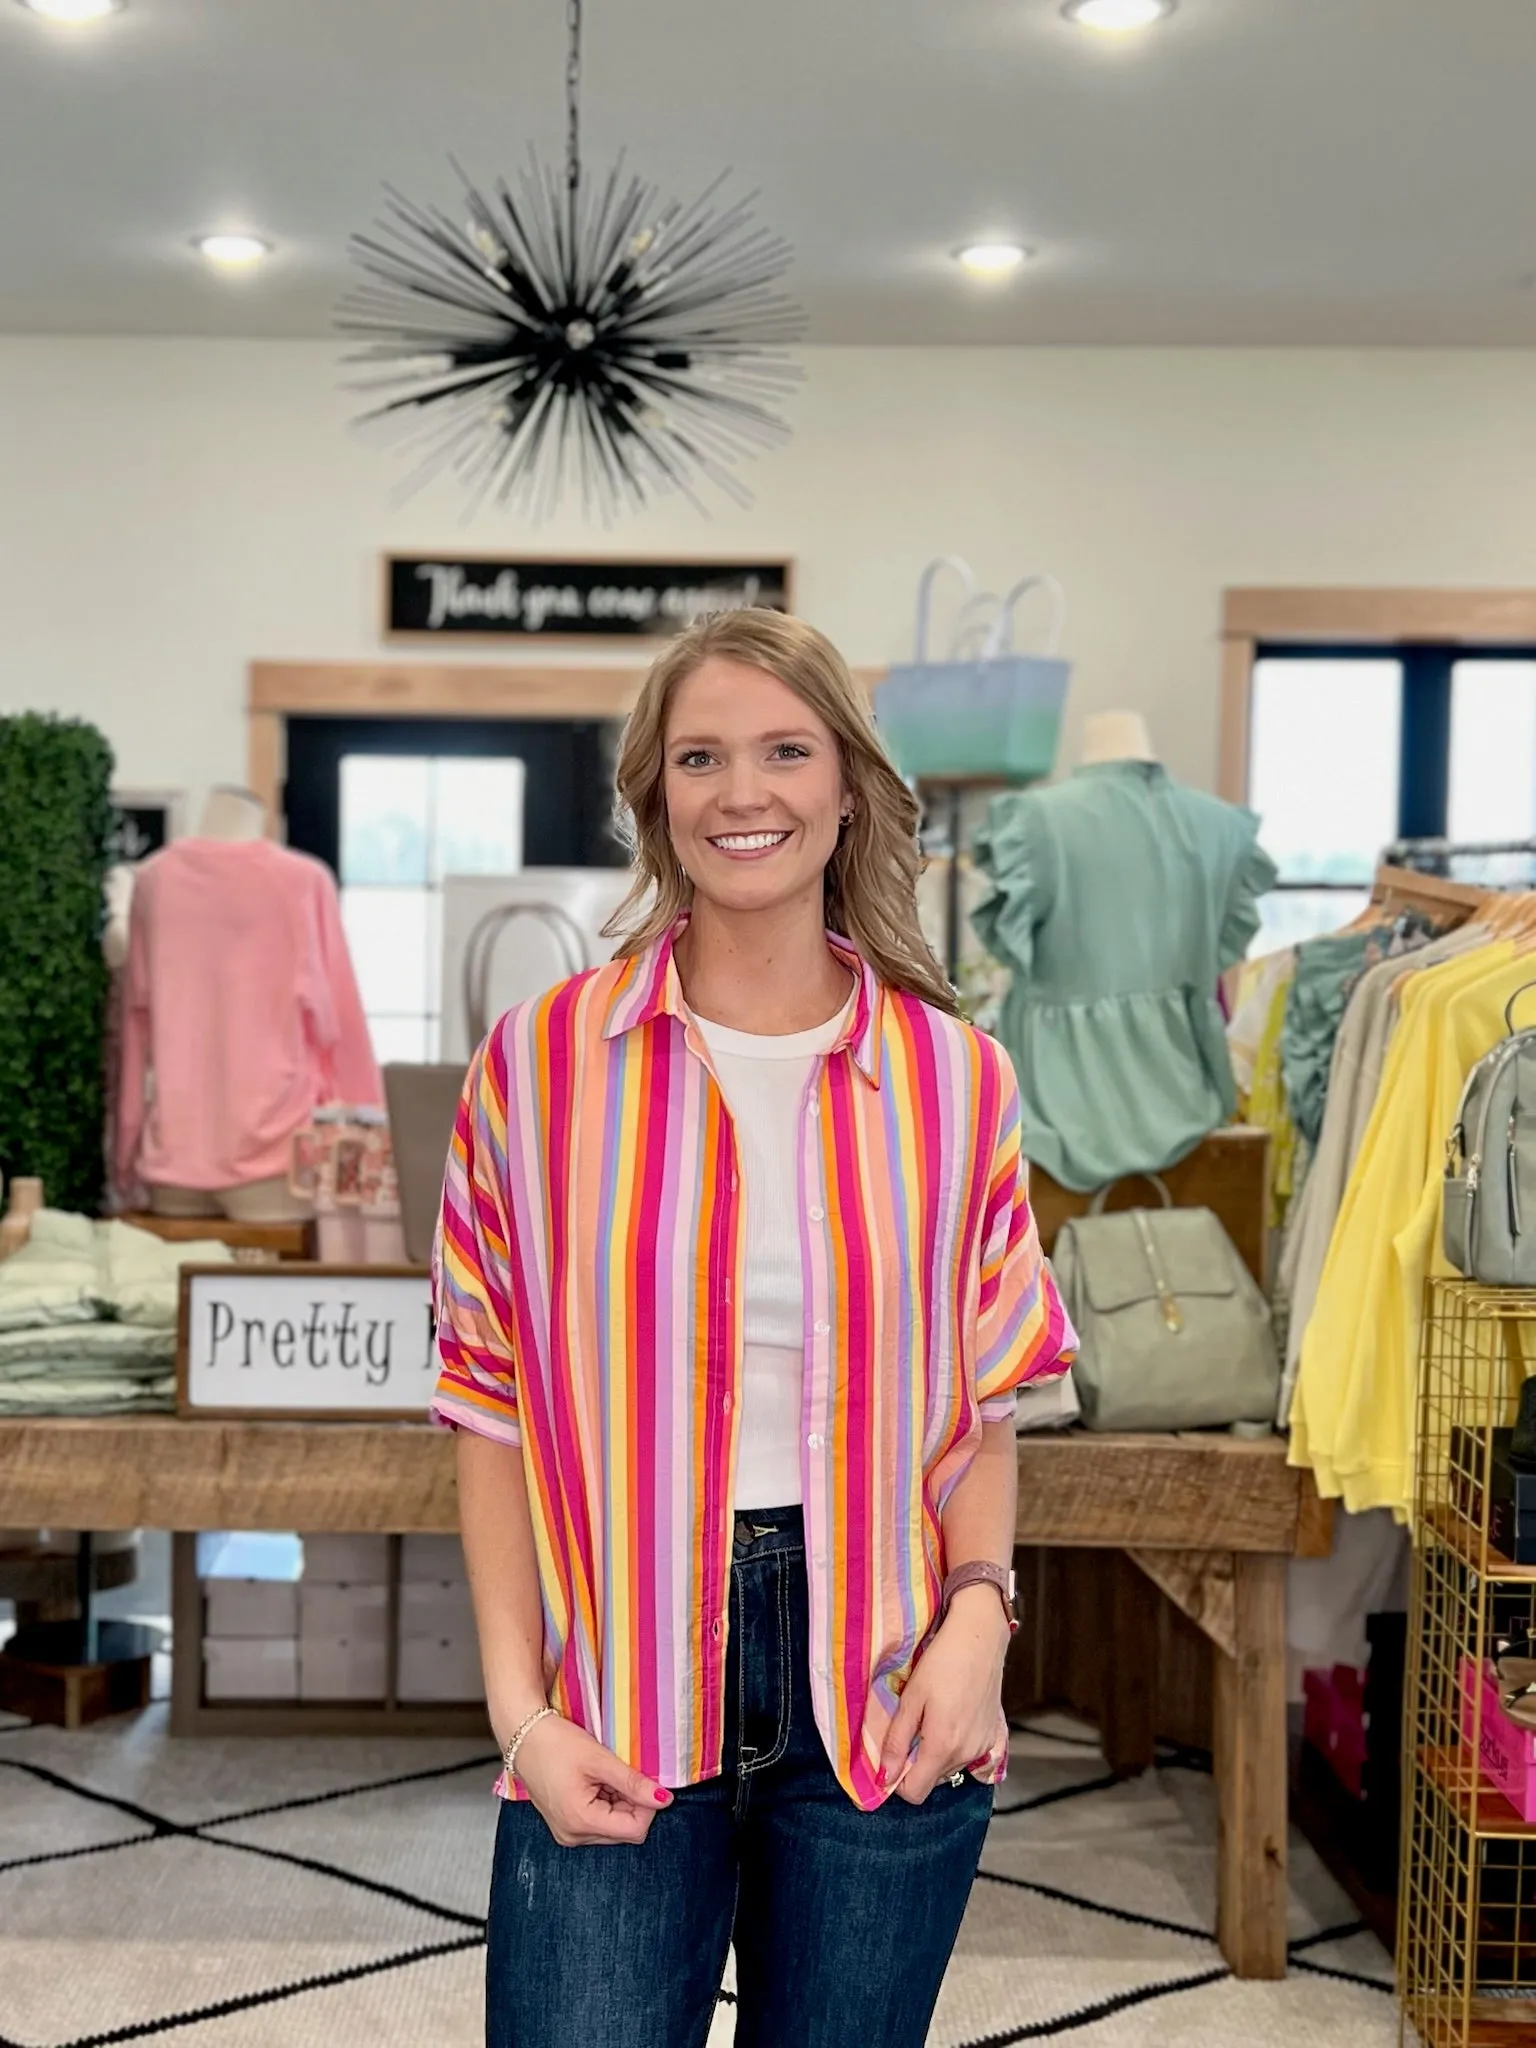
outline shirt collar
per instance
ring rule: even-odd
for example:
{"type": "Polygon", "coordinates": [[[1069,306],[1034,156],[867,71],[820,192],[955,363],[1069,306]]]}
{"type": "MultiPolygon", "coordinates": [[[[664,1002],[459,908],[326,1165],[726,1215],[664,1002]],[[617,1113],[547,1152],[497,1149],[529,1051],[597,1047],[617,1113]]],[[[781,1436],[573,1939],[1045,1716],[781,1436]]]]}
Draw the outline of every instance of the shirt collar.
{"type": "MultiPolygon", "coordinates": [[[[664,934],[630,959],[609,1006],[602,1037],[609,1040],[667,1014],[686,1022],[688,1014],[674,960],[675,943],[688,923],[686,913],[664,934]]],[[[847,1026],[831,1049],[832,1055],[849,1050],[856,1066],[873,1087],[880,1086],[880,1055],[883,990],[875,972],[848,940],[829,931],[825,936],[830,949],[857,979],[857,989],[847,1026]]]]}

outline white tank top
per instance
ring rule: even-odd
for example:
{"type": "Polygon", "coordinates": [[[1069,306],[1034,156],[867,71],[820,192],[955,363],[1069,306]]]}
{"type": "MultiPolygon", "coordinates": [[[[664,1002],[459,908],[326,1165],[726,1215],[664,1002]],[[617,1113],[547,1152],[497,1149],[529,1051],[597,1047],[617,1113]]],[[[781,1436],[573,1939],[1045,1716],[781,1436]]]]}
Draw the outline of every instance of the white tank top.
{"type": "Polygon", "coordinates": [[[779,1036],[742,1033],[700,1018],[695,1020],[708,1047],[734,1125],[746,1208],[746,1240],[742,1398],[734,1504],[740,1510],[777,1508],[802,1503],[800,1455],[805,1332],[799,1170],[803,1102],[823,1059],[845,1029],[853,998],[836,1017],[810,1031],[779,1036]]]}

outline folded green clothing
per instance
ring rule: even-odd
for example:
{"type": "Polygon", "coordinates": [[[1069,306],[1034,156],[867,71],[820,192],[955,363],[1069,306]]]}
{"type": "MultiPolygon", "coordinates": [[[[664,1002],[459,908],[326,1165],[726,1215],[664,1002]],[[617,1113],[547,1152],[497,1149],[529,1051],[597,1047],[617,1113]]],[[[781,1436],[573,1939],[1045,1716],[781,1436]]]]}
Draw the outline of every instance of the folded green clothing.
{"type": "Polygon", "coordinates": [[[0,1266],[0,1333],[109,1319],[149,1329],[174,1329],[178,1311],[180,1271],[185,1264],[228,1264],[234,1256],[228,1247],[214,1240],[169,1244],[148,1231],[117,1221],[94,1223],[86,1217],[45,1209],[33,1216],[29,1241],[0,1266]]]}
{"type": "Polygon", "coordinates": [[[185,1265],[228,1264],[234,1259],[230,1248],[215,1240],[167,1243],[150,1232],[114,1220],[97,1226],[98,1298],[103,1312],[126,1324],[174,1330],[178,1314],[181,1268],[185,1265]]]}
{"type": "Polygon", "coordinates": [[[94,1227],[88,1218],[46,1209],[33,1216],[29,1240],[0,1265],[0,1331],[34,1328],[54,1323],[89,1321],[97,1318],[98,1272],[94,1227]]]}
{"type": "Polygon", "coordinates": [[[60,1383],[47,1376],[28,1380],[0,1379],[0,1417],[19,1415],[107,1415],[123,1413],[172,1412],[175,1407],[175,1376],[164,1376],[145,1382],[106,1379],[60,1383]]]}
{"type": "Polygon", "coordinates": [[[133,1367],[145,1363],[160,1371],[174,1358],[176,1335],[174,1329],[154,1329],[119,1323],[99,1322],[0,1332],[0,1374],[12,1367],[65,1370],[78,1364],[90,1371],[133,1367]]]}
{"type": "Polygon", "coordinates": [[[106,1379],[128,1386],[152,1381],[166,1374],[169,1361],[164,1356],[147,1356],[109,1363],[98,1360],[64,1360],[32,1355],[0,1361],[0,1386],[20,1380],[45,1378],[52,1384],[63,1386],[106,1379]]]}

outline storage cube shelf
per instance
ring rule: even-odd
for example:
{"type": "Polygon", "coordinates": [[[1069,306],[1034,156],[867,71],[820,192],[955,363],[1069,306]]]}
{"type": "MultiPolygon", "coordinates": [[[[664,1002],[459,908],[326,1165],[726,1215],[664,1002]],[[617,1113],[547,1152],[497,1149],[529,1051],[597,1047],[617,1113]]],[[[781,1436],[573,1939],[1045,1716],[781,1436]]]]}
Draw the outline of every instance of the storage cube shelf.
{"type": "Polygon", "coordinates": [[[304,1538],[302,1578],[198,1578],[198,1538],[179,1534],[173,1540],[172,1732],[176,1734],[419,1734],[490,1737],[473,1616],[456,1536],[326,1535],[304,1538]]]}
{"type": "Polygon", "coordinates": [[[1536,2040],[1536,1817],[1536,1738],[1515,1726],[1503,1712],[1490,1661],[1496,1639],[1536,1628],[1536,1566],[1507,1554],[1525,1534],[1525,1484],[1509,1464],[1509,1435],[1528,1365],[1536,1365],[1536,1293],[1435,1279],[1428,1289],[1420,1366],[1412,1596],[1405,1709],[1404,1803],[1397,1970],[1404,2008],[1426,2048],[1458,2048],[1536,2040]]]}
{"type": "Polygon", "coordinates": [[[387,1641],[389,1630],[391,1596],[394,1590],[390,1585],[312,1584],[306,1580],[297,1587],[300,1637],[314,1641],[335,1638],[387,1641]]]}

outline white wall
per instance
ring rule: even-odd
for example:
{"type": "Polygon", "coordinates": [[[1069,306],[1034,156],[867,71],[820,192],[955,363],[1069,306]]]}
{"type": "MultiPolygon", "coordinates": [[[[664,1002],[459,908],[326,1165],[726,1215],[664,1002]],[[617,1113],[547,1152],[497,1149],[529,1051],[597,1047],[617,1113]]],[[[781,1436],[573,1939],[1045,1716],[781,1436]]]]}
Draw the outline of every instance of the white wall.
{"type": "Polygon", "coordinates": [[[571,515],[539,531],[492,512],[465,527],[451,486],[394,506],[400,462],[354,437],[336,351],[324,344],[0,339],[0,709],[49,708],[97,720],[117,748],[122,781],[189,787],[243,775],[245,666],[250,659],[378,655],[381,550],[497,549],[792,554],[800,562],[800,605],[858,662],[880,662],[905,648],[915,575],[931,553],[961,551],[989,584],[1044,565],[1068,587],[1073,729],[1088,709],[1140,707],[1174,771],[1207,786],[1215,779],[1219,593],[1230,584],[1536,584],[1536,353],[851,349],[811,351],[790,449],[755,465],[756,506],[703,519],[685,504],[666,505],[604,533],[571,515]]]}

